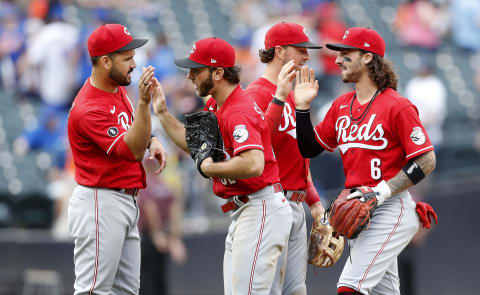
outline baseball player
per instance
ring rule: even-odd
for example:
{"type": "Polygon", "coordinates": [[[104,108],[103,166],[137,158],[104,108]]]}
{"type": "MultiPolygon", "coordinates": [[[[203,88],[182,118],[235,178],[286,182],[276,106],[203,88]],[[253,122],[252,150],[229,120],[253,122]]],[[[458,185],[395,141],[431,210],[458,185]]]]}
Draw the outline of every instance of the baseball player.
{"type": "Polygon", "coordinates": [[[284,272],[283,294],[306,294],[306,287],[305,283],[307,266],[307,232],[305,218],[305,214],[302,203],[304,199],[310,207],[311,213],[314,219],[325,211],[309,174],[309,159],[303,158],[297,147],[296,132],[295,107],[291,83],[295,75],[295,71],[299,70],[309,59],[307,48],[318,49],[323,47],[310,42],[304,27],[298,24],[281,22],[271,27],[265,35],[265,49],[260,50],[259,54],[261,62],[267,64],[263,75],[247,87],[246,92],[252,96],[262,111],[264,111],[272,134],[272,144],[279,168],[281,183],[287,198],[292,208],[293,220],[288,246],[288,250],[283,253],[277,265],[276,280],[281,278],[280,274],[284,272]]]}
{"type": "MultiPolygon", "coordinates": [[[[360,233],[356,239],[349,240],[351,251],[337,285],[337,294],[400,294],[397,264],[397,257],[419,229],[419,219],[416,213],[416,205],[407,189],[416,184],[433,171],[436,163],[434,149],[426,132],[419,118],[417,108],[397,92],[397,79],[390,63],[384,58],[385,43],[381,36],[372,29],[358,27],[347,29],[340,44],[326,44],[327,48],[339,52],[335,63],[341,68],[342,80],[346,83],[355,83],[355,90],[338,97],[332,104],[324,120],[313,128],[309,113],[309,107],[318,89],[318,83],[314,79],[314,72],[305,67],[297,75],[297,84],[294,91],[296,106],[298,145],[303,156],[312,158],[325,150],[332,151],[338,147],[342,158],[346,177],[345,188],[368,186],[375,194],[377,205],[368,229],[360,233]]],[[[362,198],[362,192],[356,191],[347,198],[362,198]]]]}
{"type": "MultiPolygon", "coordinates": [[[[239,70],[235,65],[235,52],[232,46],[222,39],[213,37],[200,40],[195,43],[188,58],[174,61],[180,67],[189,68],[188,78],[193,82],[199,96],[212,95],[204,110],[214,112],[217,118],[223,140],[225,161],[214,163],[210,157],[202,161],[200,167],[202,173],[213,179],[213,192],[227,201],[222,207],[223,212],[232,212],[232,221],[226,238],[223,270],[224,274],[224,294],[271,294],[277,260],[283,248],[287,245],[292,219],[291,209],[283,194],[279,180],[277,164],[273,154],[268,126],[265,121],[265,116],[253,99],[246,94],[239,85],[239,70]]],[[[179,147],[188,152],[184,126],[168,112],[164,98],[154,102],[154,110],[167,133],[179,147]]]]}
{"type": "Polygon", "coordinates": [[[161,165],[158,173],[165,167],[166,155],[165,150],[156,138],[151,138],[151,120],[150,107],[151,97],[158,95],[159,83],[153,76],[155,70],[151,67],[144,69],[139,82],[139,99],[135,111],[123,87],[131,83],[131,73],[135,67],[135,49],[146,43],[146,39],[133,39],[127,28],[118,24],[105,24],[93,31],[88,40],[88,49],[92,62],[92,73],[80,90],[71,107],[68,122],[68,135],[75,165],[75,179],[78,184],[75,188],[68,209],[68,224],[70,233],[74,238],[75,294],[138,294],[140,282],[140,240],[137,225],[139,212],[135,198],[139,189],[144,188],[146,184],[145,172],[141,163],[147,148],[150,148],[150,158],[156,158],[161,165]]]}

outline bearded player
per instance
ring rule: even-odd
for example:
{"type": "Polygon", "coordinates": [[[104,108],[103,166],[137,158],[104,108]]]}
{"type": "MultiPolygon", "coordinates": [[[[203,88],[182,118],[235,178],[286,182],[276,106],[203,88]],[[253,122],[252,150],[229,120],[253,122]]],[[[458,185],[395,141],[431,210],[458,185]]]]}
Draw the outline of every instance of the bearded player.
{"type": "MultiPolygon", "coordinates": [[[[368,186],[375,194],[377,205],[368,229],[361,232],[357,238],[348,241],[352,250],[337,284],[337,293],[345,295],[366,294],[400,294],[397,261],[397,257],[410,241],[419,228],[419,219],[416,213],[416,205],[407,189],[420,181],[434,170],[436,161],[433,146],[419,118],[417,108],[397,92],[397,78],[390,63],[384,58],[385,42],[376,31],[366,28],[351,28],[346,31],[340,44],[326,44],[327,48],[339,52],[335,63],[341,68],[343,83],[355,83],[355,90],[341,96],[334,101],[324,120],[313,128],[309,112],[310,105],[318,89],[318,83],[314,79],[314,72],[305,67],[296,75],[297,84],[294,91],[296,106],[298,145],[303,156],[311,158],[319,154],[324,150],[332,151],[338,147],[343,161],[344,171],[346,177],[345,188],[368,186]]],[[[351,194],[348,198],[363,198],[363,194],[357,191],[351,194]]]]}

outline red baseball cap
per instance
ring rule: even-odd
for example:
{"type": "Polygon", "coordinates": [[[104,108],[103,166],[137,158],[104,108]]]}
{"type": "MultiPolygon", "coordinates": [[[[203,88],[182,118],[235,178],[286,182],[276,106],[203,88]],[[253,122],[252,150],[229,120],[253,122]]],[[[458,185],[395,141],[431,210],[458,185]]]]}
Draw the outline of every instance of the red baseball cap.
{"type": "Polygon", "coordinates": [[[385,53],[385,49],[386,47],[385,42],[381,36],[375,31],[369,28],[359,27],[354,27],[346,30],[343,37],[342,43],[336,44],[326,44],[326,47],[332,50],[339,51],[342,49],[358,49],[363,50],[377,54],[383,57],[385,53]]]}
{"type": "Polygon", "coordinates": [[[307,35],[304,27],[298,24],[294,23],[288,23],[282,22],[275,25],[268,30],[265,36],[265,49],[269,49],[278,46],[282,46],[287,45],[292,46],[309,48],[314,49],[321,49],[322,46],[310,42],[308,35],[307,35]]]}
{"type": "Polygon", "coordinates": [[[104,24],[93,31],[89,37],[87,43],[90,56],[95,57],[105,55],[117,51],[122,51],[134,49],[142,46],[149,40],[145,39],[133,39],[133,38],[128,30],[125,26],[118,24],[104,24]]]}
{"type": "Polygon", "coordinates": [[[199,68],[208,66],[215,67],[229,68],[235,66],[235,50],[229,43],[222,39],[217,37],[210,37],[197,41],[192,48],[189,57],[181,59],[178,59],[174,61],[177,66],[184,68],[199,68]]]}

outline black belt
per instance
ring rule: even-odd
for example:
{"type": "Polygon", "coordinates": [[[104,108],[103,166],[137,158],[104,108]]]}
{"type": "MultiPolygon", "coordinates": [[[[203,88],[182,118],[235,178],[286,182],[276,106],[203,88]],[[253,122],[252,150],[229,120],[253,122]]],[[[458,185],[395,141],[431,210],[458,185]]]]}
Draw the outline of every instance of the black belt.
{"type": "Polygon", "coordinates": [[[140,190],[141,189],[135,188],[129,188],[123,189],[117,188],[113,188],[111,189],[125,194],[126,194],[130,195],[134,197],[136,197],[138,194],[140,190]]]}

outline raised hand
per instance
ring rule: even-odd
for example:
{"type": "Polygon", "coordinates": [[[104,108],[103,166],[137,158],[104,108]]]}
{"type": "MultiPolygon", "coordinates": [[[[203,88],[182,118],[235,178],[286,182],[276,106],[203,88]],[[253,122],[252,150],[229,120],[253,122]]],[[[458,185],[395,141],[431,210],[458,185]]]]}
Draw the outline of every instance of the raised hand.
{"type": "Polygon", "coordinates": [[[152,96],[152,87],[153,83],[152,78],[154,78],[154,68],[151,66],[142,69],[142,74],[139,80],[139,85],[138,83],[139,91],[139,101],[141,101],[148,104],[151,102],[152,96]]]}
{"type": "Polygon", "coordinates": [[[295,64],[293,60],[291,60],[285,64],[282,68],[277,78],[277,87],[275,95],[276,98],[282,101],[285,101],[292,88],[292,82],[295,76],[296,71],[294,70],[295,64]]]}
{"type": "Polygon", "coordinates": [[[314,70],[309,68],[308,66],[304,66],[300,71],[296,73],[296,85],[294,89],[294,92],[296,108],[304,110],[309,109],[311,103],[316,96],[318,92],[318,82],[315,78],[315,74],[314,70]]]}
{"type": "Polygon", "coordinates": [[[153,102],[153,107],[154,111],[156,114],[160,114],[166,112],[167,112],[166,98],[165,97],[162,86],[159,81],[155,78],[154,78],[152,82],[153,82],[153,90],[154,90],[152,94],[153,102]]]}

